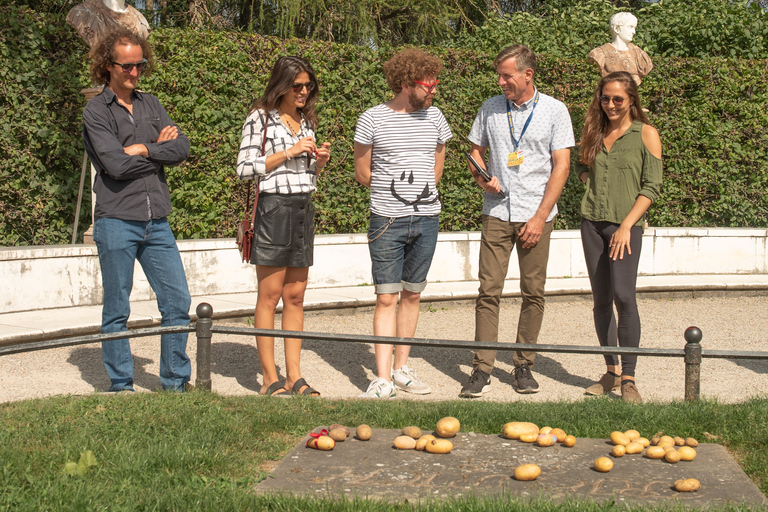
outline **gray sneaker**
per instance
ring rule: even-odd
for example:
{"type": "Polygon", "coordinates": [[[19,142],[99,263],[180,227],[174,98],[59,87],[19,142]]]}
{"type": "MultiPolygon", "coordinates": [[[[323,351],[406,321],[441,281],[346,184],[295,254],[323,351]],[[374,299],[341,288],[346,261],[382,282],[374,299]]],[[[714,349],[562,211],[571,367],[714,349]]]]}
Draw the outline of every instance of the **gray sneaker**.
{"type": "Polygon", "coordinates": [[[378,378],[371,382],[366,392],[358,396],[358,398],[369,398],[390,399],[396,397],[396,391],[393,383],[382,378],[378,378]]]}
{"type": "Polygon", "coordinates": [[[466,385],[461,390],[459,397],[466,398],[477,398],[490,391],[490,386],[491,376],[478,368],[474,368],[466,385]]]}
{"type": "Polygon", "coordinates": [[[537,393],[539,390],[539,386],[535,379],[534,379],[527,363],[523,363],[520,365],[515,367],[514,372],[516,390],[518,393],[525,394],[537,393]]]}
{"type": "Polygon", "coordinates": [[[419,394],[427,394],[431,393],[431,387],[419,380],[415,371],[404,364],[399,370],[392,370],[391,377],[393,383],[396,388],[410,393],[419,394]]]}

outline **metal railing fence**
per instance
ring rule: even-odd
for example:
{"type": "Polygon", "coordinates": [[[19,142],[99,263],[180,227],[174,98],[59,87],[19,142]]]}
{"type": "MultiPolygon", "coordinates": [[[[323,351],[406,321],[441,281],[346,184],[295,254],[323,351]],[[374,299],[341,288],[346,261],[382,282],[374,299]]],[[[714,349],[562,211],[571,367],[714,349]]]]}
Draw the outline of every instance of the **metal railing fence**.
{"type": "MultiPolygon", "coordinates": [[[[704,351],[701,346],[702,332],[698,327],[689,327],[684,334],[686,345],[681,349],[639,348],[617,347],[527,344],[419,338],[381,337],[380,336],[333,333],[299,332],[299,336],[304,340],[327,341],[354,343],[376,343],[446,348],[489,349],[500,351],[520,350],[550,353],[571,353],[604,355],[608,354],[625,355],[633,354],[648,357],[683,357],[685,365],[685,400],[698,400],[700,395],[701,363],[703,358],[754,359],[768,361],[768,352],[713,350],[704,351]]],[[[290,331],[244,327],[214,326],[212,321],[213,309],[208,303],[200,303],[196,309],[198,319],[195,323],[185,326],[144,328],[109,334],[98,334],[25,343],[22,337],[15,343],[0,347],[0,356],[47,349],[81,345],[131,337],[142,337],[181,332],[195,332],[197,340],[197,367],[195,387],[211,390],[211,346],[213,333],[250,336],[297,337],[297,331],[290,331]]]]}

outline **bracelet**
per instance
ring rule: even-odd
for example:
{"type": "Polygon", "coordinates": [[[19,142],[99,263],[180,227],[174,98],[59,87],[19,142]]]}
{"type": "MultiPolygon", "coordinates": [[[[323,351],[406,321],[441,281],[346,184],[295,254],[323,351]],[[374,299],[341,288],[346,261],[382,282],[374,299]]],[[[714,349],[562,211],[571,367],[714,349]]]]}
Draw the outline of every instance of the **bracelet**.
{"type": "Polygon", "coordinates": [[[284,150],[285,156],[286,157],[286,161],[291,160],[291,158],[288,153],[286,148],[286,150],[284,150]]]}

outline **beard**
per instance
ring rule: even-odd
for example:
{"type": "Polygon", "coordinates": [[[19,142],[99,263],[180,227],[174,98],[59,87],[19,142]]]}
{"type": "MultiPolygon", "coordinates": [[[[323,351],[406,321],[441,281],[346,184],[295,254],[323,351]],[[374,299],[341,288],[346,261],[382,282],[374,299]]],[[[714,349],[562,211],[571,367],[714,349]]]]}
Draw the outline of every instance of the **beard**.
{"type": "Polygon", "coordinates": [[[432,98],[428,96],[422,98],[418,98],[415,94],[411,94],[408,96],[409,104],[414,110],[420,110],[428,108],[432,105],[432,98]]]}

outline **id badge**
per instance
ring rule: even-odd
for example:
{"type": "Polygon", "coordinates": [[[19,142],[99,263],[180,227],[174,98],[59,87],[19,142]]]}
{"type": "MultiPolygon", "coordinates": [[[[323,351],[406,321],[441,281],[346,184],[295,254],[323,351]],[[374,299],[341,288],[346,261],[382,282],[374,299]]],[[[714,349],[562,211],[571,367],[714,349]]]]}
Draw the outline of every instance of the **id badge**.
{"type": "Polygon", "coordinates": [[[509,153],[508,160],[508,167],[517,166],[521,165],[523,162],[523,151],[517,151],[509,153]]]}

